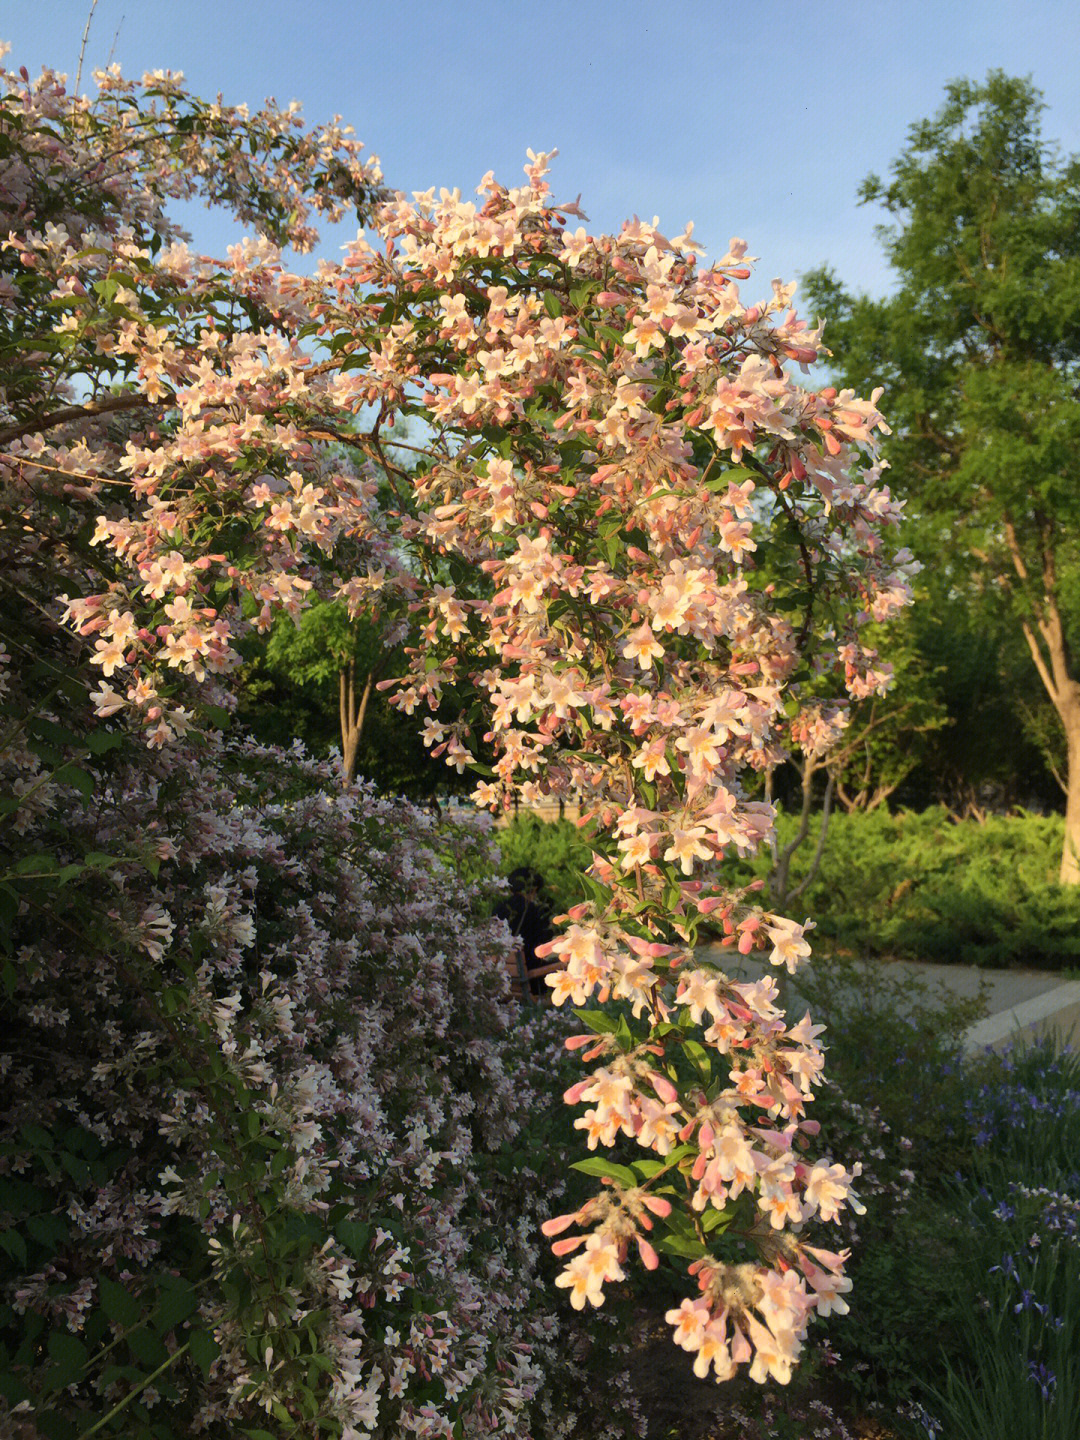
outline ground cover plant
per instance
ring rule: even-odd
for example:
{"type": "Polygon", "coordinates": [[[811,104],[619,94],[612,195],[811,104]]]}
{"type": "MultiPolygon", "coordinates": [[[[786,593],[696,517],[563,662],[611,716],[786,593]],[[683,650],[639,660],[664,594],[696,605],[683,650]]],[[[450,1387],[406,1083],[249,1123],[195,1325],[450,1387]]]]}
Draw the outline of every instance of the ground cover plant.
{"type": "MultiPolygon", "coordinates": [[[[815,918],[819,941],[853,953],[987,967],[1018,966],[1053,970],[1074,968],[1080,955],[1080,902],[1074,889],[1062,886],[1057,878],[1063,829],[1063,818],[1021,813],[957,822],[942,807],[890,813],[883,807],[870,813],[831,814],[817,872],[804,889],[799,900],[815,918]]],[[[807,842],[793,862],[793,880],[800,881],[815,853],[821,818],[816,819],[807,842]]],[[[766,880],[772,867],[769,855],[760,853],[746,871],[766,880]]],[[[783,815],[777,827],[781,846],[795,830],[795,818],[783,815]]]]}
{"type": "MultiPolygon", "coordinates": [[[[452,193],[393,196],[343,128],[306,132],[296,112],[204,106],[167,72],[133,84],[109,70],[94,101],[70,96],[57,76],[7,72],[0,111],[4,144],[2,519],[4,619],[2,884],[10,1075],[18,1081],[4,1139],[13,1231],[4,1399],[24,1434],[173,1433],[482,1435],[581,1430],[587,1387],[548,1388],[557,1336],[530,1214],[527,1167],[505,1159],[526,1128],[529,1093],[501,981],[506,937],[465,882],[433,878],[460,842],[427,837],[416,813],[351,789],[302,757],[225,739],[241,640],[322,596],[367,617],[407,659],[386,693],[454,771],[479,768],[478,805],[584,794],[592,865],[554,943],[553,1000],[577,1008],[570,1049],[594,1067],[565,1089],[587,1157],[573,1163],[562,1212],[544,1221],[571,1313],[597,1310],[638,1264],[673,1298],[666,1319],[699,1374],[787,1383],[814,1318],[846,1310],[845,1252],[829,1247],[830,1226],[858,1202],[851,1168],[822,1152],[808,1108],[824,1064],[814,1024],[785,1017],[773,978],[742,984],[693,952],[702,921],[792,972],[809,949],[803,926],[728,883],[717,861],[755,849],[773,821],[746,783],[794,747],[816,754],[841,730],[846,703],[887,686],[888,668],[860,635],[909,599],[910,558],[886,542],[900,514],[872,463],[884,422],[872,399],[799,382],[822,349],[783,285],[746,305],[746,244],[701,267],[690,229],[671,240],[640,220],[598,237],[550,195],[547,155],[530,154],[523,186],[482,179],[479,206],[452,193]],[[165,214],[168,200],[196,192],[264,230],[216,261],[192,253],[165,214]],[[372,232],[305,276],[284,271],[276,241],[312,244],[311,215],[351,207],[372,232]],[[40,1089],[53,1109],[44,1127],[28,1116],[40,1089]]],[[[603,1423],[633,1421],[633,1396],[603,1423]]]]}
{"type": "Polygon", "coordinates": [[[829,1081],[818,1098],[818,1115],[839,1159],[859,1151],[867,1214],[844,1218],[844,1241],[853,1249],[851,1315],[826,1326],[826,1343],[837,1355],[833,1401],[851,1429],[919,1437],[1058,1437],[1075,1427],[1077,1370],[1074,1339],[1080,1319],[1076,1261],[1078,1189],[1076,1146],[1080,1112],[1080,1071],[1076,1051],[1059,1039],[964,1057],[962,1033],[975,1017],[974,1002],[927,1003],[910,978],[884,978],[872,962],[818,959],[814,976],[799,978],[817,1014],[829,1023],[829,1081]]]}
{"type": "Polygon", "coordinates": [[[958,1211],[971,1238],[964,1268],[977,1284],[977,1301],[959,1318],[963,1347],[927,1398],[928,1433],[961,1439],[1063,1440],[1074,1432],[1080,1400],[1080,1370],[1075,1341],[1080,1319],[1080,1170],[1076,1159],[1080,1136],[1080,1057],[1074,1049],[1045,1042],[1009,1050],[1003,1058],[986,1058],[968,1078],[964,1118],[974,1141],[972,1163],[957,1185],[958,1211]]]}

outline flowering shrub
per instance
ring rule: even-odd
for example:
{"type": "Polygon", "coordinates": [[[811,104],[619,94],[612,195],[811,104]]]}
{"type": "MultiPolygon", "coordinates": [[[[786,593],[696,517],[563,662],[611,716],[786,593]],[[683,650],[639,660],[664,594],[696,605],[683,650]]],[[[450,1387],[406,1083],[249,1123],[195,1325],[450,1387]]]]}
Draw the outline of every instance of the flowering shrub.
{"type": "Polygon", "coordinates": [[[122,1434],[149,1434],[164,1413],[173,1433],[225,1433],[256,1405],[276,1419],[349,1435],[414,1433],[529,1434],[542,1372],[571,1341],[536,1291],[535,1192],[492,1169],[508,1145],[525,1143],[530,1113],[546,1103],[535,1067],[517,1058],[504,975],[505,927],[485,918],[483,887],[462,878],[484,861],[483,826],[445,833],[408,804],[334,786],[330,768],[254,747],[203,756],[199,783],[189,782],[177,751],[114,778],[87,808],[71,807],[51,852],[61,866],[142,832],[158,865],[121,861],[94,877],[105,896],[87,895],[79,879],[20,919],[17,978],[6,1066],[2,1196],[9,1267],[7,1329],[21,1335],[5,1365],[9,1403],[31,1402],[40,1433],[50,1435],[57,1415],[86,1420],[123,1408],[122,1434]]]}
{"type": "MultiPolygon", "coordinates": [[[[764,910],[726,883],[718,861],[752,851],[771,829],[772,807],[747,800],[740,777],[776,762],[791,744],[817,754],[843,729],[846,701],[887,685],[888,672],[858,633],[906,603],[909,556],[891,557],[882,536],[899,512],[871,465],[883,423],[875,402],[796,382],[822,351],[821,335],[790,310],[791,286],[744,305],[745,243],[703,269],[690,230],[671,240],[640,220],[607,237],[568,227],[581,211],[551,202],[546,156],[530,154],[526,186],[507,189],[485,176],[479,207],[450,192],[380,199],[376,173],[339,129],[286,145],[291,119],[274,110],[255,118],[188,101],[175,77],[150,77],[142,94],[110,72],[97,102],[71,101],[57,80],[7,76],[2,118],[12,137],[3,279],[12,374],[0,438],[9,567],[50,620],[58,610],[97,678],[93,711],[138,731],[182,792],[192,730],[220,720],[238,634],[325,593],[382,616],[390,639],[413,635],[409,672],[387,684],[404,715],[426,707],[425,739],[457,771],[492,760],[473,795],[481,806],[577,794],[593,824],[588,895],[554,943],[553,1000],[580,1008],[571,1047],[601,1064],[567,1091],[591,1155],[576,1166],[602,1186],[545,1228],[567,1263],[557,1280],[575,1309],[598,1306],[632,1261],[684,1264],[696,1290],[668,1315],[698,1372],[787,1380],[812,1315],[844,1310],[844,1254],[807,1243],[806,1225],[857,1207],[848,1170],[805,1153],[817,1126],[804,1113],[824,1063],[811,1018],[788,1025],[772,978],[745,985],[692,955],[701,918],[721,924],[730,944],[792,971],[809,951],[804,924],[764,910]],[[214,177],[210,197],[293,224],[309,196],[373,202],[379,251],[362,237],[310,276],[287,275],[270,240],[244,242],[223,265],[190,254],[160,214],[179,167],[214,177]],[[406,469],[382,438],[399,421],[413,424],[415,463],[406,469]],[[460,697],[459,720],[433,718],[449,694],[460,697]],[[628,1140],[628,1163],[606,1153],[628,1140]]],[[[272,966],[266,994],[214,990],[203,950],[153,1005],[187,1007],[183,1024],[225,1056],[200,1083],[273,1087],[276,1014],[305,1009],[272,966]]],[[[306,1156],[323,1121],[316,1034],[300,1023],[304,1065],[248,1108],[242,1145],[285,1155],[274,1177],[278,1202],[314,1207],[335,1178],[306,1156]]],[[[223,1371],[281,1419],[324,1412],[303,1390],[275,1399],[286,1303],[242,1286],[250,1375],[223,1329],[223,1371]]],[[[26,745],[19,719],[12,826],[30,827],[66,784],[95,787],[26,745]]],[[[177,943],[166,895],[119,917],[150,962],[177,943]]],[[[215,1286],[222,1295],[263,1243],[243,1214],[234,1237],[216,1235],[215,1286]]],[[[250,916],[243,886],[218,877],[228,965],[242,967],[250,916]]],[[[177,1171],[174,1211],[223,1219],[230,1197],[177,1171]]],[[[183,1106],[163,1127],[204,1152],[220,1122],[183,1106]]],[[[282,871],[318,842],[291,822],[269,851],[282,871]]],[[[441,1055],[445,1015],[415,989],[416,1026],[441,1055]]],[[[31,666],[19,683],[48,723],[50,702],[31,666]]],[[[452,1118],[443,1111],[413,1148],[418,1153],[452,1118]]],[[[339,1376],[347,1347],[316,1351],[339,1376]]],[[[316,1330],[334,1308],[329,1277],[317,1313],[316,1330]]],[[[169,781],[145,791],[168,814],[169,781]]],[[[309,1265],[338,1274],[336,1249],[309,1265]]]]}

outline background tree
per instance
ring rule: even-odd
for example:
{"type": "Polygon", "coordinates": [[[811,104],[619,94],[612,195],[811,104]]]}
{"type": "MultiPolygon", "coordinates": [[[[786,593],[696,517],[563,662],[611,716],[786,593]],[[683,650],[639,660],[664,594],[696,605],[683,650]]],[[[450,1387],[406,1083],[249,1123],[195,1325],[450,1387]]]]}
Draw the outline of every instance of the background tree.
{"type": "Polygon", "coordinates": [[[933,669],[935,691],[950,723],[922,736],[919,762],[897,791],[898,802],[916,809],[943,804],[956,819],[984,820],[988,813],[1020,808],[1046,811],[1060,805],[1061,792],[1024,712],[1027,704],[1051,711],[1050,726],[1061,736],[1060,724],[1041,688],[1030,686],[1031,659],[1011,606],[998,587],[960,589],[928,568],[922,577],[927,599],[904,629],[925,665],[933,669]]]}
{"type": "Polygon", "coordinates": [[[888,298],[852,297],[827,268],[806,277],[811,305],[832,317],[829,332],[837,376],[847,386],[873,376],[885,384],[895,433],[887,451],[896,487],[917,517],[912,544],[950,594],[972,593],[987,582],[999,593],[1057,716],[1065,741],[1066,831],[1060,872],[1062,883],[1080,883],[1080,687],[1073,658],[1080,612],[1076,604],[1080,493],[1076,473],[1080,420],[1080,158],[1062,159],[1041,133],[1041,97],[1031,82],[994,71],[983,84],[953,82],[936,117],[915,124],[887,182],[872,176],[862,186],[863,201],[881,203],[895,222],[879,231],[899,286],[888,298]]]}
{"type": "Polygon", "coordinates": [[[415,799],[427,799],[440,790],[471,787],[473,780],[432,764],[416,726],[405,724],[388,706],[376,686],[380,678],[405,666],[401,646],[385,647],[382,624],[360,617],[349,619],[344,603],[316,600],[295,621],[288,615],[280,616],[267,637],[252,637],[245,645],[247,658],[237,684],[237,720],[263,743],[287,745],[300,738],[310,752],[322,757],[335,746],[340,747],[343,780],[348,784],[359,774],[376,782],[380,790],[406,794],[415,799]]]}
{"type": "Polygon", "coordinates": [[[823,759],[835,783],[836,799],[845,811],[871,811],[890,800],[920,766],[925,766],[933,736],[951,723],[941,691],[942,669],[919,643],[919,630],[901,618],[884,625],[873,639],[882,654],[889,655],[894,683],[885,696],[874,694],[854,705],[842,740],[823,759]]]}

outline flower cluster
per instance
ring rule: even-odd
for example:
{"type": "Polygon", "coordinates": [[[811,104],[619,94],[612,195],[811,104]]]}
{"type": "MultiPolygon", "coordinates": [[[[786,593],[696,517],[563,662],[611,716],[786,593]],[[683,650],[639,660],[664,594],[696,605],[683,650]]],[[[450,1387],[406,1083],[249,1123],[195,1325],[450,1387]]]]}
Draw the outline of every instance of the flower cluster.
{"type": "MultiPolygon", "coordinates": [[[[204,755],[194,783],[178,750],[147,759],[100,789],[93,807],[69,806],[62,843],[42,824],[34,837],[74,863],[90,842],[118,851],[136,830],[152,838],[158,866],[120,861],[106,874],[55,895],[52,915],[30,912],[18,923],[19,969],[3,1051],[5,1105],[0,1136],[0,1196],[15,1265],[4,1286],[20,1326],[45,1324],[85,1349],[86,1367],[63,1402],[82,1425],[132,1394],[132,1372],[93,1364],[103,1342],[124,1356],[135,1315],[161,1329],[169,1385],[127,1411],[134,1425],[148,1404],[181,1433],[224,1434],[282,1408],[345,1436],[529,1435],[542,1402],[558,1424],[557,1387],[544,1382],[569,1340],[538,1280],[536,1195],[489,1177],[545,1100],[505,983],[506,927],[484,916],[489,854],[489,825],[474,819],[449,832],[409,805],[356,786],[343,796],[330,765],[249,746],[204,755]],[[179,1362],[201,1344],[215,1357],[208,1380],[179,1362]],[[158,1327],[163,1303],[186,1302],[158,1327]],[[298,1412],[306,1389],[316,1408],[298,1412]]],[[[43,1413],[51,1408],[29,1362],[16,1360],[11,1378],[43,1413]]]]}
{"type": "MultiPolygon", "coordinates": [[[[907,603],[911,560],[885,541],[901,510],[879,478],[875,447],[886,428],[876,402],[801,380],[823,351],[821,328],[797,317],[787,285],[748,303],[745,242],[705,267],[690,228],[673,238],[637,219],[616,235],[591,235],[578,208],[552,202],[546,154],[529,154],[525,185],[507,188],[486,175],[475,203],[447,190],[386,198],[342,130],[287,142],[294,119],[274,110],[254,118],[187,100],[176,76],[151,76],[142,95],[106,74],[98,102],[71,101],[54,75],[34,85],[9,73],[3,104],[22,137],[10,165],[0,296],[21,327],[0,425],[3,510],[27,516],[9,535],[14,583],[38,589],[63,532],[67,586],[42,603],[82,644],[99,720],[122,716],[155,750],[174,750],[228,699],[238,633],[304,607],[313,589],[383,615],[395,637],[411,628],[408,672],[385,683],[404,715],[422,711],[431,752],[459,771],[480,766],[479,806],[575,796],[591,829],[595,854],[582,901],[551,948],[564,963],[549,979],[556,1003],[600,1001],[573,1043],[602,1065],[570,1093],[591,1149],[620,1145],[647,1156],[625,1166],[595,1153],[581,1163],[612,1184],[575,1213],[585,1232],[562,1280],[575,1306],[600,1303],[605,1283],[621,1281],[631,1239],[647,1268],[664,1255],[686,1263],[699,1295],[687,1302],[725,1375],[745,1358],[754,1376],[786,1377],[811,1314],[842,1306],[842,1256],[815,1262],[801,1231],[855,1203],[847,1170],[802,1155],[813,1128],[804,1113],[823,1064],[810,1018],[789,1027],[771,981],[742,986],[692,957],[705,918],[742,954],[758,948],[789,973],[808,952],[807,925],[766,911],[724,881],[723,859],[752,852],[772,831],[772,807],[754,798],[753,779],[795,746],[820,755],[843,730],[846,704],[888,684],[888,671],[859,633],[907,603]],[[242,214],[252,186],[271,222],[303,192],[350,199],[374,222],[379,248],[363,236],[309,276],[289,275],[270,240],[244,242],[222,263],[191,255],[163,218],[163,203],[193,182],[242,214]],[[115,168],[57,201],[49,178],[58,167],[80,176],[114,143],[115,168]],[[145,111],[148,142],[132,143],[127,122],[145,111]],[[448,695],[458,696],[457,719],[435,715],[448,695]]],[[[206,995],[198,1017],[248,1085],[263,1084],[264,1051],[236,1031],[248,1011],[240,990],[206,995]]],[[[299,1085],[296,1198],[314,1206],[329,1180],[318,1163],[319,1063],[299,1085]]],[[[165,901],[151,898],[123,923],[149,961],[161,959],[180,933],[165,901]]],[[[239,955],[257,922],[230,886],[206,897],[206,925],[239,955]]],[[[53,803],[52,780],[31,751],[15,814],[53,803]]],[[[420,989],[408,992],[427,1043],[443,1045],[446,1019],[420,989]]],[[[270,985],[259,1009],[288,1038],[298,997],[270,985]]],[[[213,1123],[182,1109],[165,1121],[170,1136],[213,1123]]],[[[284,875],[297,859],[284,845],[275,860],[284,875]]]]}
{"type": "Polygon", "coordinates": [[[820,755],[843,730],[846,703],[888,683],[888,671],[858,638],[859,626],[906,603],[910,556],[891,557],[881,535],[900,513],[872,467],[877,437],[886,428],[875,402],[801,385],[794,376],[821,354],[821,337],[790,310],[790,286],[748,306],[739,290],[749,273],[742,241],[710,268],[699,267],[690,231],[672,240],[638,220],[613,237],[570,230],[545,181],[549,156],[530,154],[526,186],[508,189],[485,177],[480,208],[451,191],[395,200],[378,215],[383,250],[351,246],[343,279],[316,308],[325,325],[363,338],[370,366],[354,404],[377,405],[382,415],[422,413],[435,438],[411,482],[415,506],[400,527],[427,581],[411,604],[422,628],[409,673],[387,687],[406,714],[468,686],[486,699],[486,723],[426,721],[426,742],[454,768],[492,761],[473,798],[484,807],[573,796],[593,823],[594,859],[587,898],[548,950],[563,963],[548,979],[556,1003],[625,1002],[629,1014],[583,1013],[593,1035],[574,1040],[602,1066],[566,1096],[590,1105],[578,1123],[591,1151],[629,1140],[658,1158],[625,1166],[596,1157],[593,1172],[612,1186],[574,1216],[585,1233],[556,1242],[559,1254],[577,1250],[560,1279],[575,1306],[601,1303],[604,1284],[620,1281],[631,1246],[651,1269],[658,1250],[642,1232],[662,1220],[661,1250],[691,1259],[701,1296],[691,1304],[715,1338],[735,1315],[737,1340],[716,1340],[720,1379],[753,1353],[752,1375],[787,1378],[811,1313],[843,1308],[842,1257],[815,1264],[798,1233],[812,1220],[832,1221],[852,1198],[845,1168],[803,1158],[794,1144],[823,1061],[810,1018],[788,1028],[770,981],[743,987],[691,960],[697,928],[706,915],[742,953],[761,947],[788,972],[810,951],[804,924],[760,910],[723,884],[719,861],[753,851],[772,829],[772,808],[750,797],[743,776],[772,764],[791,744],[820,755]],[[362,327],[373,296],[409,323],[370,338],[362,327]],[[813,648],[817,691],[799,682],[815,632],[830,637],[813,648]],[[751,1316],[781,1282],[791,1303],[751,1316]],[[835,672],[838,693],[826,704],[819,683],[835,672]]]}

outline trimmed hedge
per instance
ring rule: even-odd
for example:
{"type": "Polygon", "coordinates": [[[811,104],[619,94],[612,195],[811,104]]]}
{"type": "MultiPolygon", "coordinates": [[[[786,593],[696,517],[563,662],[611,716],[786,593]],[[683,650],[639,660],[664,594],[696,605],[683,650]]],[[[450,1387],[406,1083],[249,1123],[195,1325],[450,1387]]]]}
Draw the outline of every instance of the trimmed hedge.
{"type": "MultiPolygon", "coordinates": [[[[1063,834],[1063,818],[1026,814],[955,823],[943,807],[918,812],[833,814],[818,877],[788,910],[816,920],[816,942],[863,955],[887,955],[917,960],[994,967],[1020,966],[1053,969],[1080,966],[1080,889],[1061,888],[1057,880],[1063,834]]],[[[526,863],[543,874],[553,907],[564,910],[582,898],[579,876],[589,862],[590,846],[583,833],[568,821],[547,823],[524,813],[498,834],[503,874],[526,863]]],[[[767,854],[732,867],[733,882],[767,876],[771,864],[767,854]]],[[[817,831],[816,823],[792,867],[795,882],[814,853],[817,831]]],[[[781,815],[779,827],[781,843],[794,832],[794,818],[781,815]]]]}
{"type": "MultiPolygon", "coordinates": [[[[819,938],[859,953],[990,967],[1066,968],[1080,964],[1080,888],[1061,887],[1057,880],[1063,836],[1063,819],[1026,814],[955,823],[942,807],[920,812],[843,814],[832,817],[820,873],[800,898],[796,908],[816,919],[819,938]]],[[[815,836],[811,835],[799,859],[808,864],[815,836]]],[[[794,821],[781,816],[781,839],[794,828],[794,821]]],[[[756,874],[767,873],[767,858],[759,857],[753,866],[756,874]]]]}

